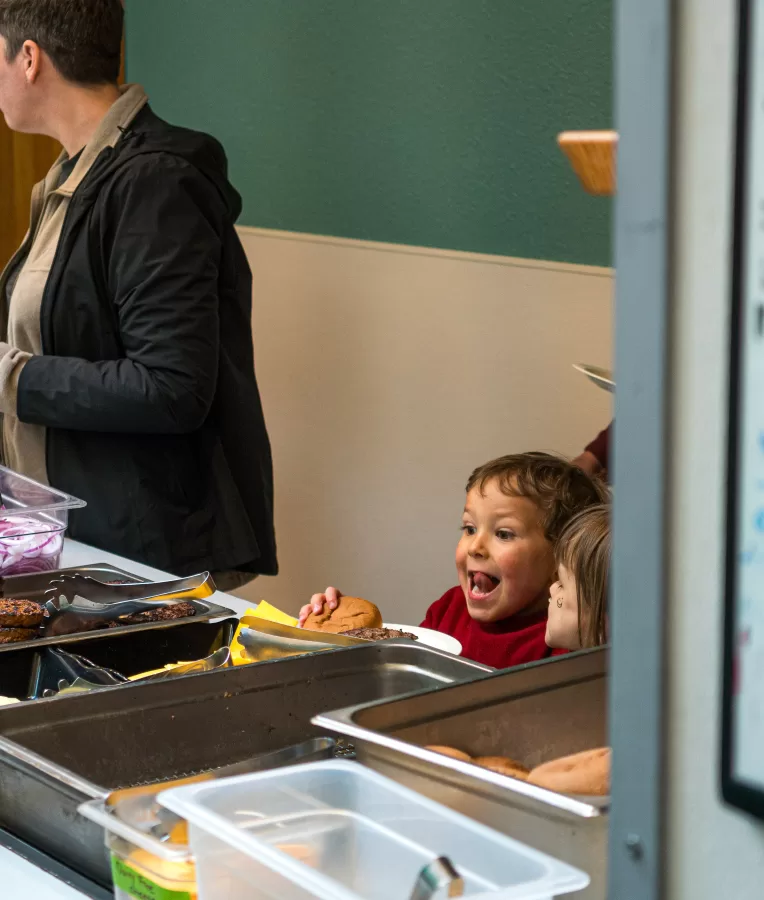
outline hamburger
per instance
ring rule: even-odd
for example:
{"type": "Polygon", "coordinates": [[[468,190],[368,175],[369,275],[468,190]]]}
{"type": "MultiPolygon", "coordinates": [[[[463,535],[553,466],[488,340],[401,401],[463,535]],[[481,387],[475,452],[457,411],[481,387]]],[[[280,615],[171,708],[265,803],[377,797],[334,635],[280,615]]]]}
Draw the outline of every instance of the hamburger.
{"type": "Polygon", "coordinates": [[[303,628],[323,632],[337,634],[357,629],[378,629],[382,627],[382,616],[378,608],[370,602],[360,598],[342,596],[336,609],[329,609],[326,605],[320,613],[311,612],[303,624],[303,628]]]}

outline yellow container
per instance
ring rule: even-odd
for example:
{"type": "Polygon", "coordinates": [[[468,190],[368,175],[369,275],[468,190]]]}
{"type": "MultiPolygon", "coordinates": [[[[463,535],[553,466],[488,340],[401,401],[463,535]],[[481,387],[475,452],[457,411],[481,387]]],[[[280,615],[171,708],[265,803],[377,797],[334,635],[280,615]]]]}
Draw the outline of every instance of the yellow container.
{"type": "Polygon", "coordinates": [[[189,852],[189,858],[186,862],[164,860],[154,854],[141,849],[118,837],[107,832],[106,841],[111,853],[111,866],[115,900],[197,900],[196,871],[193,859],[189,852]]]}

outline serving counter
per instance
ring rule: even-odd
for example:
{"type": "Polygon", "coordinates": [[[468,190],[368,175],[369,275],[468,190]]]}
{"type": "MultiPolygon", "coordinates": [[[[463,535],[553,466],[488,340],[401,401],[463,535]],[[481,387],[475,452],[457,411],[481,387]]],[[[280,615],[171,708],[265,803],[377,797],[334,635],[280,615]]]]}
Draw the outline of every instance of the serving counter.
{"type": "MultiPolygon", "coordinates": [[[[60,700],[14,688],[19,699],[32,698],[0,713],[0,864],[4,881],[2,897],[112,899],[113,858],[103,844],[103,824],[82,813],[116,795],[189,778],[204,780],[231,774],[231,766],[249,774],[268,756],[281,755],[334,732],[343,735],[339,746],[330,740],[332,757],[357,754],[364,770],[379,768],[397,784],[433,800],[541,853],[592,881],[581,897],[603,900],[607,811],[429,751],[423,745],[463,746],[474,756],[509,755],[527,765],[605,743],[606,650],[595,651],[500,672],[423,644],[397,639],[276,658],[137,685],[101,682],[102,687],[60,700]]],[[[179,623],[169,630],[116,636],[91,636],[84,649],[97,665],[129,675],[131,666],[142,672],[158,648],[165,654],[152,664],[197,657],[201,648],[229,641],[238,621],[230,617],[209,622],[179,623]]],[[[105,562],[139,577],[161,582],[165,573],[68,541],[61,566],[75,567],[105,562]]],[[[228,595],[215,594],[220,606],[240,617],[251,605],[228,595]]],[[[23,648],[5,661],[22,664],[30,651],[23,648]]],[[[12,666],[5,665],[4,680],[10,691],[12,666]]],[[[268,762],[269,770],[294,761],[268,762]]],[[[37,667],[45,674],[46,659],[37,667]]]]}
{"type": "MultiPolygon", "coordinates": [[[[20,900],[24,897],[33,897],[37,900],[79,900],[96,897],[110,900],[113,896],[111,891],[96,892],[88,887],[87,894],[78,888],[80,883],[73,879],[71,883],[66,883],[31,861],[38,856],[33,849],[23,849],[14,843],[19,852],[10,849],[0,840],[0,871],[2,875],[2,896],[11,900],[20,900]]],[[[71,540],[66,540],[61,564],[64,568],[104,562],[154,581],[161,581],[170,577],[167,573],[71,540]]],[[[237,615],[242,615],[252,604],[228,595],[216,595],[216,599],[224,598],[220,603],[235,611],[237,615]]]]}

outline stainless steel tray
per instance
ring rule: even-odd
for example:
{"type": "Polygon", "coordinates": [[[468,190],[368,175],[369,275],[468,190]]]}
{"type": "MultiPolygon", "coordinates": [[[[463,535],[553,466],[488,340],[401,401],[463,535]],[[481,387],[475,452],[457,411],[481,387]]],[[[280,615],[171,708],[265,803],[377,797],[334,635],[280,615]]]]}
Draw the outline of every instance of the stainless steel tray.
{"type": "Polygon", "coordinates": [[[475,819],[583,869],[593,878],[589,889],[577,896],[604,900],[606,891],[607,803],[596,804],[557,794],[424,749],[424,745],[452,745],[474,756],[502,755],[512,757],[531,767],[549,759],[607,744],[607,650],[603,648],[510,669],[468,683],[397,699],[357,705],[315,717],[313,721],[324,733],[335,732],[353,743],[360,761],[404,784],[475,819]]]}
{"type": "MultiPolygon", "coordinates": [[[[127,677],[162,667],[167,664],[185,660],[200,659],[229,644],[239,621],[235,618],[198,622],[191,618],[182,621],[174,628],[114,636],[107,631],[103,640],[68,644],[66,650],[85,656],[94,664],[116,670],[127,677]]],[[[37,702],[34,698],[41,696],[44,688],[57,688],[58,667],[52,666],[43,648],[37,649],[29,642],[20,649],[0,655],[0,695],[29,702],[37,702]]],[[[0,714],[7,708],[0,706],[0,714]]]]}
{"type": "Polygon", "coordinates": [[[13,705],[0,711],[0,826],[92,879],[108,885],[110,875],[99,829],[76,814],[79,804],[121,787],[174,779],[230,764],[325,733],[311,725],[311,717],[325,710],[418,691],[486,675],[493,669],[406,641],[391,641],[238,667],[151,684],[107,688],[78,696],[13,705]]]}
{"type": "MultiPolygon", "coordinates": [[[[10,652],[24,648],[36,648],[51,645],[60,645],[101,639],[110,636],[175,627],[179,624],[227,617],[234,614],[232,610],[207,600],[189,600],[196,611],[195,616],[157,622],[150,622],[58,636],[44,637],[28,641],[0,645],[0,653],[10,652]]],[[[103,581],[118,580],[147,584],[148,580],[105,563],[17,576],[11,576],[0,579],[0,592],[4,598],[20,597],[36,600],[41,598],[50,581],[63,573],[82,573],[103,581]]]]}

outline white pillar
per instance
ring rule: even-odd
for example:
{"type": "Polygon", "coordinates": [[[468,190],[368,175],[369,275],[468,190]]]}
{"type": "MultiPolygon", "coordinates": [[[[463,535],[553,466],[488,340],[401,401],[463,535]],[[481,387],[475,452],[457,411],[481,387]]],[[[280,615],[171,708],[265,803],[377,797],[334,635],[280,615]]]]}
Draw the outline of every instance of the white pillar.
{"type": "Polygon", "coordinates": [[[735,0],[683,0],[677,4],[676,51],[672,293],[672,412],[669,490],[669,573],[667,698],[666,897],[675,900],[744,900],[764,897],[764,826],[723,805],[719,788],[725,469],[730,291],[731,223],[734,164],[734,127],[737,51],[735,0]]]}

